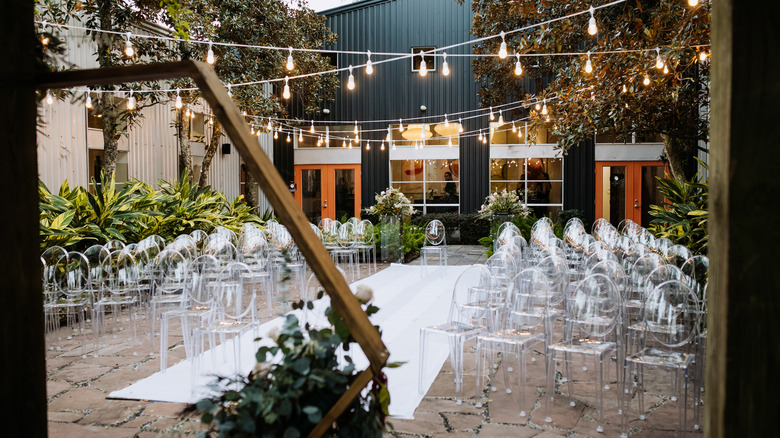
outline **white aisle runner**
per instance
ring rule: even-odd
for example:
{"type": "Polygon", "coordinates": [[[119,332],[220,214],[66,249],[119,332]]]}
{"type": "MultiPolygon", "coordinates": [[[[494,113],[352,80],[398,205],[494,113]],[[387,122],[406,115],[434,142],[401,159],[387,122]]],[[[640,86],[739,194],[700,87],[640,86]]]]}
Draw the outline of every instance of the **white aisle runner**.
{"type": "MultiPolygon", "coordinates": [[[[418,391],[419,349],[419,333],[421,328],[446,322],[448,315],[454,284],[457,278],[468,266],[429,267],[424,277],[420,266],[392,265],[386,269],[351,285],[353,291],[358,284],[365,284],[374,290],[374,303],[381,310],[372,317],[372,322],[382,328],[382,338],[391,354],[388,362],[406,362],[401,367],[385,370],[391,399],[390,416],[410,419],[423,397],[418,391]]],[[[227,357],[232,357],[232,345],[228,342],[226,346],[220,345],[213,351],[217,366],[212,366],[211,351],[205,351],[201,366],[205,368],[196,380],[193,391],[192,361],[186,360],[120,390],[111,393],[108,398],[161,401],[183,403],[194,403],[211,394],[207,386],[213,383],[217,375],[227,376],[233,374],[232,366],[222,361],[223,354],[221,349],[227,347],[227,357]]],[[[428,390],[449,354],[447,342],[429,342],[426,352],[426,371],[424,393],[428,390]]],[[[270,344],[269,340],[254,341],[251,332],[241,337],[241,373],[246,376],[254,366],[257,347],[270,344]]],[[[262,325],[258,331],[262,337],[274,327],[281,327],[284,318],[279,317],[262,325]]],[[[368,367],[368,360],[356,349],[351,351],[357,370],[368,367]]],[[[329,303],[326,296],[314,310],[322,312],[329,303]]],[[[309,321],[315,317],[310,314],[309,321]]]]}

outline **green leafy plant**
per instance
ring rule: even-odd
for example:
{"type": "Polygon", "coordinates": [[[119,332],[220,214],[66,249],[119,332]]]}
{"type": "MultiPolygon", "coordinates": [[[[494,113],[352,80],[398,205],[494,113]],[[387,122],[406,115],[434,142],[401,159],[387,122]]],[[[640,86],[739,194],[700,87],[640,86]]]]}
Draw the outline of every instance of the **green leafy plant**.
{"type": "MultiPolygon", "coordinates": [[[[688,181],[680,178],[657,178],[660,184],[659,190],[665,198],[665,203],[661,205],[650,205],[650,213],[654,218],[651,222],[649,230],[656,236],[669,238],[673,243],[688,247],[695,254],[706,254],[708,245],[708,183],[698,173],[688,181]]],[[[706,164],[700,161],[699,162],[706,170],[706,164]]]]}
{"type": "MultiPolygon", "coordinates": [[[[331,327],[317,329],[300,327],[298,319],[293,315],[288,315],[278,335],[270,334],[275,344],[259,348],[256,355],[257,365],[248,377],[239,381],[221,378],[218,383],[237,385],[241,388],[225,391],[219,396],[199,401],[192,409],[202,412],[201,421],[211,426],[206,436],[216,433],[221,437],[303,437],[309,433],[355,380],[358,374],[349,354],[344,355],[347,365],[340,369],[337,353],[339,346],[347,353],[353,339],[342,317],[330,306],[325,312],[331,327]]],[[[369,390],[362,392],[330,427],[325,436],[379,437],[383,435],[390,400],[385,373],[381,373],[369,385],[369,390]]],[[[371,291],[358,290],[357,295],[369,316],[380,310],[371,304],[371,291]]],[[[293,307],[313,309],[313,302],[299,302],[293,307]]],[[[388,364],[389,368],[400,364],[388,364]]]]}

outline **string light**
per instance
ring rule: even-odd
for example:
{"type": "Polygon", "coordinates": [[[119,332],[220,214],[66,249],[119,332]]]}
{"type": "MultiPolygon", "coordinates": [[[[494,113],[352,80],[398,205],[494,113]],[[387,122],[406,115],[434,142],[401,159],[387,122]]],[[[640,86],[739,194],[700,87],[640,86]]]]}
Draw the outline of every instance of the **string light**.
{"type": "MultiPolygon", "coordinates": [[[[213,117],[209,117],[208,121],[209,125],[213,125],[214,123],[214,119],[213,117]]],[[[258,134],[259,136],[259,132],[258,130],[258,134]]]]}
{"type": "Polygon", "coordinates": [[[366,142],[366,149],[367,151],[370,150],[370,144],[367,140],[366,142]]]}
{"type": "Polygon", "coordinates": [[[391,129],[388,125],[387,132],[386,140],[389,142],[392,140],[391,129]]]}
{"type": "Polygon", "coordinates": [[[663,68],[664,64],[660,54],[660,48],[656,47],[655,51],[656,51],[657,56],[656,57],[656,62],[655,66],[658,70],[659,69],[663,68]]]}
{"type": "Polygon", "coordinates": [[[348,69],[349,73],[347,87],[350,91],[355,89],[355,82],[352,70],[353,70],[353,68],[351,64],[348,69]]]}
{"type": "Polygon", "coordinates": [[[47,91],[45,100],[47,104],[52,105],[53,103],[53,98],[50,92],[48,91],[47,91]]]}
{"type": "Polygon", "coordinates": [[[478,141],[481,142],[483,138],[482,129],[479,130],[478,141]]]}
{"type": "Polygon", "coordinates": [[[668,68],[666,64],[664,64],[663,68],[663,72],[664,74],[668,74],[669,72],[668,68]]]}
{"type": "Polygon", "coordinates": [[[518,76],[522,75],[523,71],[522,66],[520,60],[520,55],[518,52],[516,55],[517,60],[515,66],[514,73],[517,77],[518,76]]]}
{"type": "Polygon", "coordinates": [[[448,147],[453,147],[452,138],[452,136],[449,136],[448,141],[448,147]]]}
{"type": "Polygon", "coordinates": [[[269,116],[267,127],[266,127],[269,132],[273,130],[273,124],[269,116]]]}
{"type": "Polygon", "coordinates": [[[343,140],[342,147],[342,148],[346,148],[346,140],[343,140]]]}
{"type": "Polygon", "coordinates": [[[625,84],[623,84],[622,89],[622,93],[626,93],[627,92],[627,88],[625,84]]]}
{"type": "Polygon", "coordinates": [[[176,90],[176,94],[175,105],[176,109],[181,109],[183,105],[179,89],[176,90]]]}
{"type": "Polygon", "coordinates": [[[505,39],[505,33],[501,30],[500,35],[500,36],[502,40],[498,54],[498,55],[500,59],[504,59],[508,56],[507,45],[505,39]]]}
{"type": "Polygon", "coordinates": [[[291,95],[290,88],[288,83],[289,79],[289,77],[285,77],[285,83],[283,91],[283,98],[286,99],[290,99],[291,95]]]}
{"type": "Polygon", "coordinates": [[[125,48],[124,52],[127,57],[132,57],[135,53],[131,40],[130,41],[131,33],[127,31],[126,37],[126,41],[125,48]]]}
{"type": "Polygon", "coordinates": [[[190,115],[190,109],[188,105],[185,112],[185,117],[189,117],[190,115]]]}
{"type": "Polygon", "coordinates": [[[548,110],[546,104],[546,98],[543,102],[541,113],[542,115],[546,115],[548,114],[548,110]]]}
{"type": "MultiPolygon", "coordinates": [[[[261,134],[261,130],[259,128],[256,132],[256,134],[259,140],[261,134]]],[[[211,124],[211,120],[210,118],[210,122],[211,124]]]]}
{"type": "Polygon", "coordinates": [[[443,57],[442,74],[445,76],[449,76],[450,72],[450,69],[447,60],[447,53],[443,51],[443,57]]]}
{"type": "Polygon", "coordinates": [[[392,150],[396,150],[396,146],[393,142],[392,146],[392,150]]]}
{"type": "Polygon", "coordinates": [[[402,119],[399,119],[399,133],[402,133],[404,131],[404,127],[402,121],[402,119]]]}
{"type": "Polygon", "coordinates": [[[650,79],[648,74],[646,73],[644,78],[643,83],[646,87],[647,86],[650,84],[650,79]]]}
{"type": "Polygon", "coordinates": [[[371,60],[371,52],[369,49],[367,52],[367,59],[368,57],[366,64],[365,71],[367,75],[371,75],[372,74],[374,70],[373,68],[373,64],[371,60]]]}
{"type": "Polygon", "coordinates": [[[512,123],[512,132],[515,133],[517,132],[517,129],[514,120],[512,123]]]}
{"type": "Polygon", "coordinates": [[[706,61],[708,55],[707,54],[705,51],[701,51],[699,54],[699,60],[702,62],[706,61]]]}
{"type": "Polygon", "coordinates": [[[587,52],[587,58],[585,66],[585,72],[589,74],[593,71],[592,63],[591,60],[590,55],[591,57],[591,51],[587,52]]]}
{"type": "Polygon", "coordinates": [[[537,101],[535,106],[535,110],[538,111],[542,110],[541,109],[541,104],[537,101]]]}
{"type": "Polygon", "coordinates": [[[504,118],[503,120],[502,110],[499,110],[499,114],[498,125],[500,126],[504,124],[504,118]]]}
{"type": "Polygon", "coordinates": [[[288,133],[286,138],[286,142],[288,143],[292,142],[290,141],[292,140],[290,135],[288,131],[288,133]]]}
{"type": "Polygon", "coordinates": [[[289,52],[286,63],[286,69],[291,72],[294,68],[294,63],[292,54],[293,50],[292,47],[289,47],[289,52]]]}
{"type": "Polygon", "coordinates": [[[459,118],[458,128],[458,132],[461,133],[465,132],[462,124],[462,120],[463,119],[459,118]]]}
{"type": "Polygon", "coordinates": [[[419,70],[419,75],[424,78],[427,74],[427,66],[426,62],[424,58],[424,53],[421,49],[420,54],[421,60],[419,70]]]}
{"type": "Polygon", "coordinates": [[[299,142],[303,142],[304,140],[302,132],[302,129],[299,129],[299,133],[298,140],[299,142]]]}
{"type": "Polygon", "coordinates": [[[274,139],[278,139],[278,131],[274,131],[274,135],[273,137],[274,139]]]}
{"type": "Polygon", "coordinates": [[[386,150],[385,149],[385,142],[382,142],[380,149],[382,151],[386,150]]]}
{"type": "Polygon", "coordinates": [[[47,21],[43,21],[42,24],[42,32],[41,30],[42,35],[41,39],[41,43],[43,46],[47,46],[49,42],[49,38],[45,34],[47,25],[47,21]]]}
{"type": "Polygon", "coordinates": [[[698,5],[698,0],[688,0],[688,5],[692,7],[694,7],[698,5]]]}
{"type": "Polygon", "coordinates": [[[210,42],[209,44],[206,61],[208,64],[213,65],[215,62],[214,51],[213,53],[212,45],[210,42]]]}
{"type": "Polygon", "coordinates": [[[592,5],[589,10],[590,14],[590,17],[587,31],[591,36],[595,35],[598,31],[595,18],[594,15],[594,9],[592,5]]]}
{"type": "Polygon", "coordinates": [[[493,112],[492,106],[490,107],[489,108],[489,118],[491,121],[495,120],[495,116],[493,112]]]}
{"type": "Polygon", "coordinates": [[[255,132],[254,125],[250,125],[250,134],[253,134],[254,136],[255,132]]]}
{"type": "Polygon", "coordinates": [[[449,123],[448,119],[447,114],[445,114],[444,119],[445,119],[444,122],[445,128],[448,128],[449,127],[449,123]]]}

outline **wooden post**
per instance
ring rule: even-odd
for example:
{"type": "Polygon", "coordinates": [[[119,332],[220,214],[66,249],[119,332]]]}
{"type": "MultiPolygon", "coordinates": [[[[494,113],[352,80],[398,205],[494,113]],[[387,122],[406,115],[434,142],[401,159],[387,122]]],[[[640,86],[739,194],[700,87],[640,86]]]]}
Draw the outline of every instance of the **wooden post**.
{"type": "Polygon", "coordinates": [[[2,133],[0,168],[0,180],[6,212],[0,216],[0,288],[3,298],[0,308],[0,324],[2,328],[2,356],[0,368],[0,387],[8,407],[2,410],[2,422],[3,436],[47,437],[46,379],[43,306],[39,241],[36,142],[36,107],[34,75],[35,67],[35,37],[33,25],[33,1],[10,1],[3,5],[4,22],[0,29],[0,39],[9,43],[0,45],[0,94],[3,100],[0,112],[0,129],[2,133]]]}
{"type": "Polygon", "coordinates": [[[777,250],[780,234],[776,221],[780,216],[780,178],[776,175],[780,161],[780,128],[777,105],[780,100],[780,58],[774,55],[780,43],[776,20],[780,13],[780,2],[714,0],[712,15],[712,92],[710,166],[710,269],[708,327],[709,333],[706,369],[705,435],[715,437],[762,437],[778,435],[776,418],[780,384],[778,373],[780,369],[780,278],[777,274],[777,250]]]}
{"type": "Polygon", "coordinates": [[[60,88],[84,85],[97,85],[187,77],[191,77],[201,90],[203,96],[231,139],[275,211],[286,227],[330,298],[332,304],[342,317],[350,331],[370,362],[370,367],[361,373],[350,388],[335,404],[312,432],[309,437],[321,436],[375,375],[381,371],[389,356],[378,332],[372,325],[357,299],[351,292],[343,276],[337,269],[327,251],[312,230],[306,218],[271,161],[263,151],[238,108],[232,101],[213,69],[203,62],[191,61],[52,73],[40,76],[37,81],[39,88],[60,88]]]}

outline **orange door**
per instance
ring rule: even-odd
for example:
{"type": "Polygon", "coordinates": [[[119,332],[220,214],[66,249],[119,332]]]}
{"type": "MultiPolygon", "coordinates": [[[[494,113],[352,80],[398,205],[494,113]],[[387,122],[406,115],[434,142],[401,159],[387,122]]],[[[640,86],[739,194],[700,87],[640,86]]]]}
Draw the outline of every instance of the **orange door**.
{"type": "Polygon", "coordinates": [[[361,201],[360,164],[336,164],[334,165],[295,165],[295,182],[297,187],[295,197],[310,222],[316,224],[323,218],[340,220],[345,217],[359,217],[361,201]]]}
{"type": "Polygon", "coordinates": [[[660,205],[665,200],[658,190],[658,182],[656,177],[663,177],[666,170],[664,163],[654,161],[610,162],[596,162],[596,219],[605,218],[616,227],[625,219],[630,219],[643,226],[648,226],[653,217],[649,215],[650,205],[660,205]]]}

